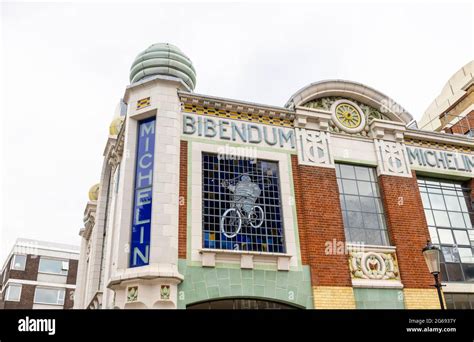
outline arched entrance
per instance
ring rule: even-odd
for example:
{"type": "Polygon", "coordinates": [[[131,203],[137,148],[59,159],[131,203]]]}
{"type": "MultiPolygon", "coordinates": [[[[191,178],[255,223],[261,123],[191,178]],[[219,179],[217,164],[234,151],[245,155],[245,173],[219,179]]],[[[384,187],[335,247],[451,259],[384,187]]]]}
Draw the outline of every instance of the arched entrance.
{"type": "Polygon", "coordinates": [[[249,309],[253,310],[257,309],[261,310],[270,309],[276,310],[281,309],[300,309],[300,307],[284,303],[269,300],[252,298],[228,298],[224,299],[220,299],[190,304],[187,307],[187,309],[237,309],[249,309]]]}

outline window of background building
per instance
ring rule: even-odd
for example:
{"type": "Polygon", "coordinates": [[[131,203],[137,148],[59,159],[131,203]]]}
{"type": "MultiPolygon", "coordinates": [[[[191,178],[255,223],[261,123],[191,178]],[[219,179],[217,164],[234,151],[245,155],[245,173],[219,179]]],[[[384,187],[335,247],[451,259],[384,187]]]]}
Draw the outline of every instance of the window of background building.
{"type": "Polygon", "coordinates": [[[34,302],[34,303],[41,304],[47,304],[62,305],[64,304],[65,294],[65,289],[47,288],[37,287],[35,291],[34,302]]]}
{"type": "Polygon", "coordinates": [[[447,308],[450,309],[474,309],[474,294],[462,293],[444,293],[447,308]]]}
{"type": "Polygon", "coordinates": [[[25,270],[26,264],[26,259],[27,259],[26,255],[13,255],[11,263],[11,269],[15,270],[19,270],[21,271],[25,270]]]}
{"type": "Polygon", "coordinates": [[[383,207],[380,196],[375,169],[371,167],[357,166],[343,164],[336,164],[336,173],[339,191],[345,231],[345,235],[348,242],[358,242],[373,245],[389,245],[389,241],[386,226],[383,207]]]}
{"type": "Polygon", "coordinates": [[[441,272],[443,281],[465,281],[474,282],[474,265],[473,250],[470,239],[470,234],[472,234],[470,189],[463,188],[461,183],[452,181],[424,178],[418,177],[418,183],[432,242],[441,248],[441,272]]]}
{"type": "MultiPolygon", "coordinates": [[[[202,162],[203,182],[202,186],[203,200],[203,248],[285,253],[282,211],[281,207],[278,162],[259,160],[255,162],[250,160],[234,160],[220,158],[217,154],[203,153],[202,162]],[[238,186],[244,175],[249,176],[252,184],[244,193],[251,194],[256,185],[261,190],[253,205],[262,209],[255,209],[256,216],[262,215],[261,220],[256,219],[257,224],[263,221],[259,227],[252,227],[247,219],[247,214],[245,210],[242,211],[241,230],[235,237],[230,238],[221,232],[221,221],[224,214],[229,208],[235,208],[237,202],[246,201],[246,196],[237,196],[230,190],[229,186],[238,186]]],[[[252,200],[242,207],[252,208],[252,200]]]]}
{"type": "Polygon", "coordinates": [[[464,134],[465,136],[470,137],[474,137],[474,129],[468,129],[464,134]]]}
{"type": "Polygon", "coordinates": [[[20,301],[21,295],[22,285],[18,284],[9,284],[6,290],[5,300],[8,301],[20,301]]]}
{"type": "Polygon", "coordinates": [[[69,265],[68,261],[64,260],[54,259],[50,259],[41,257],[39,264],[39,272],[42,273],[49,273],[61,275],[67,275],[68,271],[69,265]]]}

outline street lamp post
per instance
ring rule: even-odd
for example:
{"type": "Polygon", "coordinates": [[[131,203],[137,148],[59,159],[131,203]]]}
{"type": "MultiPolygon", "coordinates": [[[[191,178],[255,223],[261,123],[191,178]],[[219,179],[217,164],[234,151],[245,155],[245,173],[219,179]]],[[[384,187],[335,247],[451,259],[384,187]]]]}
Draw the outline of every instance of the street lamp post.
{"type": "Polygon", "coordinates": [[[445,309],[444,303],[441,291],[442,285],[439,280],[440,266],[440,251],[437,247],[432,244],[430,240],[428,240],[427,245],[423,248],[422,252],[430,272],[434,276],[435,282],[434,286],[437,290],[438,295],[441,307],[441,309],[445,309]]]}

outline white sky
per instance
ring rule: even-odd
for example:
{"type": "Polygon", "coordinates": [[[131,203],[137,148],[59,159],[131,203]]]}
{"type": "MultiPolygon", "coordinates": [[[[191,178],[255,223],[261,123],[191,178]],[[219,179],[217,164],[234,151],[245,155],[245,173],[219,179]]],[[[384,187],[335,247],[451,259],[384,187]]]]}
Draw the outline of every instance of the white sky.
{"type": "Polygon", "coordinates": [[[116,105],[128,83],[129,67],[137,54],[154,42],[169,42],[178,46],[191,58],[197,71],[196,92],[206,94],[282,106],[294,92],[309,83],[330,78],[348,79],[369,85],[391,97],[418,119],[452,74],[474,57],[473,6],[466,3],[414,3],[410,1],[398,5],[326,3],[312,4],[271,3],[249,4],[101,4],[47,4],[1,3],[1,146],[0,265],[17,237],[31,238],[77,244],[89,187],[99,180],[108,128],[116,105]]]}

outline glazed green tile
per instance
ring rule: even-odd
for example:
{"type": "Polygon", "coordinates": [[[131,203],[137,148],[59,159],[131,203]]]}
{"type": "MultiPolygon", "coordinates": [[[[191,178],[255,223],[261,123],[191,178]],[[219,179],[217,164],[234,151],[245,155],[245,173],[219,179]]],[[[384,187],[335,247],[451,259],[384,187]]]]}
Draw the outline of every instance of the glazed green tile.
{"type": "Polygon", "coordinates": [[[207,270],[207,271],[204,276],[205,281],[208,287],[209,286],[216,286],[217,284],[217,274],[215,270],[214,269],[212,270],[207,270]]]}
{"type": "Polygon", "coordinates": [[[218,285],[220,288],[224,288],[225,287],[230,289],[230,281],[227,277],[227,279],[218,279],[218,285]]]}
{"type": "Polygon", "coordinates": [[[310,282],[304,281],[303,281],[299,284],[298,288],[298,292],[301,293],[305,293],[303,294],[308,295],[310,294],[311,286],[310,282]]]}
{"type": "Polygon", "coordinates": [[[217,278],[220,279],[228,279],[229,277],[229,269],[225,268],[217,268],[216,270],[217,274],[217,278]]]}
{"type": "Polygon", "coordinates": [[[187,291],[189,292],[185,293],[185,302],[187,303],[191,303],[195,302],[197,298],[196,293],[195,291],[187,291]]]}
{"type": "Polygon", "coordinates": [[[204,275],[205,271],[201,269],[195,267],[192,267],[188,268],[192,273],[191,272],[193,281],[194,283],[204,281],[204,275]]]}
{"type": "Polygon", "coordinates": [[[231,285],[230,287],[231,295],[234,296],[241,296],[243,295],[242,290],[242,285],[231,285]]]}
{"type": "Polygon", "coordinates": [[[398,296],[399,290],[393,289],[354,289],[354,294],[356,301],[356,308],[377,309],[403,309],[404,307],[403,301],[400,301],[398,296]]]}
{"type": "Polygon", "coordinates": [[[295,286],[288,286],[288,297],[290,301],[296,301],[296,299],[298,295],[298,288],[295,286]]]}
{"type": "Polygon", "coordinates": [[[230,271],[229,269],[230,279],[230,283],[233,284],[241,284],[242,280],[241,272],[242,271],[238,270],[231,269],[230,271]]]}
{"type": "Polygon", "coordinates": [[[288,289],[276,288],[276,298],[286,302],[289,301],[288,294],[288,289]]]}
{"type": "Polygon", "coordinates": [[[205,282],[199,282],[194,284],[194,287],[197,298],[208,298],[208,296],[206,284],[205,282]]]}
{"type": "Polygon", "coordinates": [[[241,271],[242,279],[253,279],[253,271],[251,270],[243,270],[241,271]]]}
{"type": "Polygon", "coordinates": [[[282,288],[286,288],[288,285],[288,281],[289,273],[291,272],[285,272],[279,271],[281,272],[277,272],[276,279],[276,281],[277,287],[282,288]]]}
{"type": "Polygon", "coordinates": [[[366,293],[365,289],[361,289],[355,288],[353,289],[355,300],[356,298],[356,302],[359,301],[364,301],[368,298],[366,298],[366,293]]]}
{"type": "Polygon", "coordinates": [[[265,291],[265,297],[270,298],[275,298],[276,296],[276,287],[269,287],[265,286],[264,293],[265,291]]]}
{"type": "Polygon", "coordinates": [[[301,306],[305,307],[306,305],[306,300],[308,296],[307,293],[299,291],[298,290],[298,294],[296,298],[296,303],[301,306]]]}
{"type": "Polygon", "coordinates": [[[230,297],[231,295],[231,290],[230,285],[226,285],[228,286],[219,286],[219,292],[221,297],[230,297]]]}
{"type": "Polygon", "coordinates": [[[217,286],[211,286],[207,288],[208,294],[209,294],[209,298],[216,298],[220,297],[219,287],[217,286]]]}
{"type": "Polygon", "coordinates": [[[254,273],[254,284],[257,285],[264,285],[265,277],[265,271],[261,270],[255,270],[254,273]]]}
{"type": "Polygon", "coordinates": [[[262,285],[255,285],[254,288],[254,295],[259,297],[264,298],[265,296],[265,287],[262,285]]]}
{"type": "Polygon", "coordinates": [[[311,275],[308,267],[304,267],[302,272],[303,274],[303,281],[311,281],[311,275]]]}
{"type": "Polygon", "coordinates": [[[242,280],[242,286],[247,287],[253,287],[254,283],[253,285],[253,279],[245,278],[243,279],[242,280]]]}
{"type": "Polygon", "coordinates": [[[288,277],[288,286],[291,286],[298,287],[301,282],[303,281],[303,277],[301,272],[291,272],[291,276],[288,277]]]}
{"type": "Polygon", "coordinates": [[[272,288],[276,289],[276,283],[275,281],[267,280],[266,280],[264,284],[265,286],[265,288],[272,288]]]}
{"type": "Polygon", "coordinates": [[[242,288],[242,295],[245,296],[253,296],[254,294],[253,288],[254,288],[253,284],[247,284],[243,283],[242,288]]]}
{"type": "Polygon", "coordinates": [[[270,280],[275,281],[276,279],[277,272],[275,271],[265,271],[265,280],[270,280]]]}

